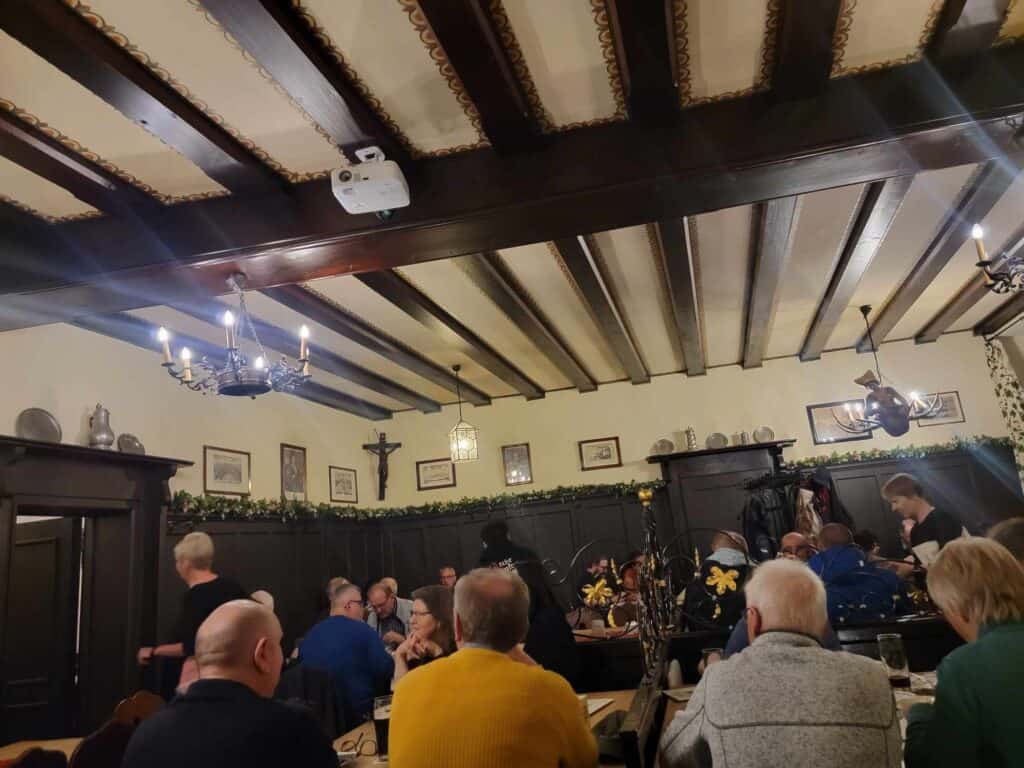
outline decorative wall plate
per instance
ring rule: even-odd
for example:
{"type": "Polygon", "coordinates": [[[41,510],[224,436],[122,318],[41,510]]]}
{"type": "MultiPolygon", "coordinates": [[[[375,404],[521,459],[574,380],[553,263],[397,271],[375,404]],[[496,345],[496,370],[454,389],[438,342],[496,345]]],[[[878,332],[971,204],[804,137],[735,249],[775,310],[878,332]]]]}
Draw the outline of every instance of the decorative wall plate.
{"type": "Polygon", "coordinates": [[[16,419],[15,430],[17,436],[25,439],[56,443],[60,443],[62,438],[62,430],[56,418],[46,410],[39,408],[29,408],[21,412],[16,419]]]}
{"type": "Polygon", "coordinates": [[[117,440],[117,445],[120,452],[130,454],[145,455],[145,449],[143,444],[133,435],[125,433],[119,436],[117,440]]]}
{"type": "Polygon", "coordinates": [[[651,452],[655,455],[667,455],[673,453],[675,449],[674,443],[671,440],[662,438],[656,441],[651,452]]]}
{"type": "Polygon", "coordinates": [[[727,447],[729,443],[728,437],[725,434],[716,432],[709,435],[706,441],[706,447],[709,449],[719,449],[727,447]]]}
{"type": "Polygon", "coordinates": [[[761,426],[754,430],[753,435],[755,442],[760,443],[765,443],[774,440],[775,434],[773,430],[767,426],[761,426]]]}

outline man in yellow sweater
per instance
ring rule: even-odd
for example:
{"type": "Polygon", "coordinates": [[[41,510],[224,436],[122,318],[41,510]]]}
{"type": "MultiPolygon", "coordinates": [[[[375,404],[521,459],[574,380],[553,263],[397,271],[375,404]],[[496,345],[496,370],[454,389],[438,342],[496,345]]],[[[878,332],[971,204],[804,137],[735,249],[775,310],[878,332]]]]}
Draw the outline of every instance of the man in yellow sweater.
{"type": "Polygon", "coordinates": [[[394,692],[390,729],[390,760],[394,768],[519,768],[530,767],[579,768],[597,765],[597,748],[576,695],[563,677],[508,656],[525,637],[528,629],[529,590],[518,576],[504,569],[477,569],[462,577],[456,584],[454,596],[457,653],[414,670],[399,682],[394,692]]]}

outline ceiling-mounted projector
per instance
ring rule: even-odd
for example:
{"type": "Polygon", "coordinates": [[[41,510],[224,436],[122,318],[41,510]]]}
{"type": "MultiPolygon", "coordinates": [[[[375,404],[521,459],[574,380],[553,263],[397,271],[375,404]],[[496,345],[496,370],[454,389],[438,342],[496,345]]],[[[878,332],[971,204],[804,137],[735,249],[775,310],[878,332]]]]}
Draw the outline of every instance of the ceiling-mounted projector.
{"type": "Polygon", "coordinates": [[[373,146],[355,150],[360,163],[331,171],[332,192],[347,212],[353,214],[377,213],[380,218],[389,218],[394,209],[408,206],[410,202],[409,188],[403,173],[397,163],[386,159],[380,147],[373,146]]]}

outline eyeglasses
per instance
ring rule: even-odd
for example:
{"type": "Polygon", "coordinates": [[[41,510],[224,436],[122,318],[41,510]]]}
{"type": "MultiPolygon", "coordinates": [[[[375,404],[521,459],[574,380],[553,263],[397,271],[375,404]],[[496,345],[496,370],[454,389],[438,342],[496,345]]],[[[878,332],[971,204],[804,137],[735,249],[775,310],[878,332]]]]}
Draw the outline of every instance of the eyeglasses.
{"type": "Polygon", "coordinates": [[[361,732],[356,739],[343,741],[337,747],[338,751],[354,753],[357,757],[366,756],[373,756],[377,754],[377,745],[375,740],[366,738],[366,734],[361,732]]]}
{"type": "Polygon", "coordinates": [[[346,609],[347,608],[352,605],[357,605],[361,607],[364,605],[364,601],[360,600],[349,600],[345,605],[346,609]]]}
{"type": "Polygon", "coordinates": [[[432,615],[430,611],[419,611],[413,610],[411,612],[411,616],[418,617],[430,616],[432,615]]]}

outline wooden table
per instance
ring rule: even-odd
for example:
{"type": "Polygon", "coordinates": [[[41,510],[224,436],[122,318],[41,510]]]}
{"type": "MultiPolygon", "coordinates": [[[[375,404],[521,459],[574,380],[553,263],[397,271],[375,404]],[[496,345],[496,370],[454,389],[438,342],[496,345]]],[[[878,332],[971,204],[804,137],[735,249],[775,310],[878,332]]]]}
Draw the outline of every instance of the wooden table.
{"type": "MultiPolygon", "coordinates": [[[[610,698],[613,702],[599,710],[589,718],[589,724],[591,728],[610,713],[618,710],[627,711],[636,693],[634,689],[616,691],[592,693],[586,694],[589,700],[610,698]]],[[[374,730],[372,722],[367,722],[338,738],[334,744],[336,750],[339,750],[343,742],[352,742],[357,741],[361,744],[374,739],[374,730]]],[[[367,766],[381,765],[374,756],[361,756],[348,765],[359,768],[367,766]]]]}
{"type": "Polygon", "coordinates": [[[8,760],[16,758],[29,749],[37,747],[44,749],[63,752],[69,759],[77,745],[81,742],[81,738],[74,737],[61,739],[38,741],[19,741],[0,748],[0,760],[8,760]]]}

